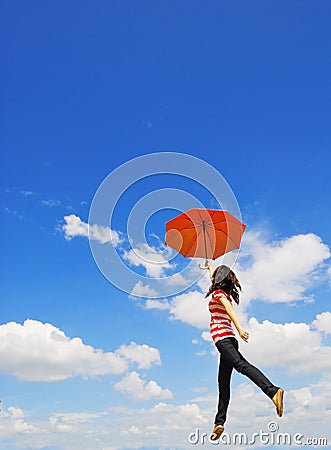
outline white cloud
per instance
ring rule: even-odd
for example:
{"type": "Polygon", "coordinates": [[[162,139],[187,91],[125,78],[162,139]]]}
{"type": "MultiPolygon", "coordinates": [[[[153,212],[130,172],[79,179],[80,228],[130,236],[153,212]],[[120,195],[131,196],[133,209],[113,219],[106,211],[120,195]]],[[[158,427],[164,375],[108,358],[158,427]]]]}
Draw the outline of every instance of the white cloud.
{"type": "Polygon", "coordinates": [[[169,399],[173,397],[172,392],[168,389],[162,389],[156,382],[152,380],[147,382],[141,378],[137,372],[133,371],[128,374],[121,380],[114,385],[115,389],[137,401],[147,401],[153,399],[169,399]]]}
{"type": "Polygon", "coordinates": [[[170,305],[168,301],[166,300],[155,300],[147,299],[144,305],[144,309],[153,309],[166,310],[170,309],[170,305]]]}
{"type": "MultiPolygon", "coordinates": [[[[209,287],[211,284],[209,273],[209,271],[204,271],[203,276],[198,280],[197,285],[201,290],[201,291],[205,293],[208,291],[209,287]]],[[[215,269],[218,265],[217,263],[216,260],[213,264],[215,269]]],[[[201,270],[200,268],[199,270],[201,270]]]]}
{"type": "MultiPolygon", "coordinates": [[[[12,420],[8,411],[3,411],[0,423],[0,438],[5,439],[11,438],[18,448],[32,448],[55,447],[64,450],[88,450],[92,449],[118,450],[132,448],[154,448],[156,440],[159,448],[193,449],[188,440],[189,435],[198,428],[201,433],[211,434],[217,401],[216,382],[214,390],[198,397],[193,401],[181,404],[174,404],[161,402],[150,408],[111,407],[106,410],[94,412],[68,412],[54,413],[40,420],[40,411],[34,415],[30,413],[29,422],[37,432],[32,433],[14,433],[12,420]]],[[[331,383],[322,379],[316,383],[309,383],[293,389],[285,389],[284,414],[280,420],[276,415],[275,408],[271,401],[250,382],[238,386],[233,389],[225,431],[231,436],[235,433],[247,433],[248,438],[260,430],[267,432],[268,423],[272,421],[278,424],[280,433],[301,433],[306,438],[320,436],[331,440],[330,425],[331,383]]],[[[237,450],[239,445],[225,445],[228,449],[237,450]]],[[[266,448],[257,441],[255,448],[266,448]]],[[[203,447],[214,448],[205,441],[203,447]]]]}
{"type": "Polygon", "coordinates": [[[330,266],[327,270],[327,273],[329,277],[331,283],[331,268],[330,266]]]}
{"type": "MultiPolygon", "coordinates": [[[[86,421],[86,413],[78,414],[62,413],[59,419],[63,425],[68,425],[75,428],[75,433],[71,436],[67,434],[62,438],[63,450],[70,450],[111,449],[115,450],[133,448],[154,448],[156,439],[160,448],[193,448],[187,441],[187,436],[197,427],[208,427],[212,415],[202,409],[195,403],[173,404],[161,402],[150,408],[109,408],[109,410],[93,414],[86,421]],[[79,440],[74,440],[73,436],[81,436],[79,440]],[[110,441],[113,447],[108,446],[110,441]],[[95,440],[97,435],[99,441],[95,440]]],[[[53,444],[58,443],[61,436],[57,433],[54,437],[53,444]]]]}
{"type": "Polygon", "coordinates": [[[210,333],[209,331],[207,332],[208,331],[203,331],[201,334],[202,339],[206,341],[212,342],[212,338],[210,333]]]}
{"type": "Polygon", "coordinates": [[[152,286],[148,285],[145,285],[140,281],[138,281],[134,286],[132,290],[130,295],[133,296],[145,298],[152,297],[156,297],[158,294],[156,290],[150,287],[152,286]]]}
{"type": "Polygon", "coordinates": [[[150,369],[153,364],[161,365],[161,360],[159,350],[155,348],[149,346],[145,344],[141,345],[131,342],[130,345],[123,345],[118,348],[115,353],[118,355],[123,356],[128,360],[132,362],[138,363],[138,367],[142,369],[150,369]]]}
{"type": "Polygon", "coordinates": [[[65,239],[70,240],[74,237],[80,236],[89,238],[97,241],[103,244],[110,242],[115,246],[119,245],[122,241],[122,239],[119,232],[112,230],[108,227],[101,226],[96,224],[90,225],[82,221],[77,215],[71,214],[72,215],[65,216],[64,219],[66,223],[61,227],[64,232],[65,239]]]}
{"type": "Polygon", "coordinates": [[[132,265],[136,267],[140,266],[144,268],[148,276],[157,278],[164,276],[166,270],[173,268],[174,266],[170,264],[166,258],[162,254],[161,250],[149,245],[146,243],[136,244],[135,248],[123,252],[123,258],[127,261],[132,265]]]}
{"type": "Polygon", "coordinates": [[[208,300],[203,297],[202,292],[194,291],[192,292],[185,293],[175,297],[172,300],[170,309],[171,319],[175,319],[184,322],[201,329],[209,327],[210,316],[208,308],[208,300]]]}
{"type": "Polygon", "coordinates": [[[263,367],[281,367],[286,371],[293,374],[314,374],[323,375],[327,377],[331,375],[331,347],[322,345],[322,336],[320,332],[313,329],[309,324],[303,323],[289,323],[281,324],[273,323],[267,320],[260,323],[254,318],[251,318],[248,323],[248,330],[250,334],[249,344],[241,343],[241,349],[244,355],[251,363],[263,367]]]}
{"type": "Polygon", "coordinates": [[[20,193],[25,197],[33,196],[34,194],[34,192],[33,191],[25,190],[21,190],[20,193]]]}
{"type": "Polygon", "coordinates": [[[323,332],[329,334],[331,334],[331,312],[324,312],[318,315],[317,314],[316,319],[313,323],[313,325],[318,331],[323,332]]]}
{"type": "Polygon", "coordinates": [[[80,338],[69,338],[59,329],[50,324],[46,324],[33,320],[27,320],[22,324],[11,322],[0,326],[0,373],[13,375],[22,380],[31,381],[55,381],[64,380],[75,376],[90,377],[109,374],[122,374],[128,367],[127,362],[117,354],[111,352],[107,353],[84,344],[80,338]]]}
{"type": "Polygon", "coordinates": [[[197,278],[194,274],[194,270],[193,268],[190,272],[190,279],[186,278],[180,273],[176,273],[161,281],[163,283],[169,284],[169,285],[178,287],[178,288],[182,287],[184,288],[193,284],[194,280],[198,279],[197,278]]]}
{"type": "MultiPolygon", "coordinates": [[[[39,431],[37,427],[33,425],[28,423],[25,419],[25,415],[22,409],[12,406],[7,409],[7,412],[2,413],[6,422],[7,427],[10,434],[13,433],[36,433],[39,431]]],[[[0,437],[1,435],[1,427],[0,429],[0,437]]]]}
{"type": "Polygon", "coordinates": [[[255,299],[273,302],[290,302],[296,300],[307,300],[304,291],[314,283],[314,273],[325,260],[330,257],[329,248],[323,243],[319,237],[311,233],[298,235],[278,241],[267,243],[258,232],[247,232],[243,240],[242,253],[239,259],[239,266],[236,270],[243,287],[243,298],[245,302],[255,299]],[[241,262],[245,262],[245,257],[249,264],[244,269],[241,262]]]}
{"type": "Polygon", "coordinates": [[[41,200],[41,204],[42,206],[53,207],[61,206],[62,204],[60,200],[48,199],[50,200],[41,200]]]}
{"type": "Polygon", "coordinates": [[[183,291],[186,288],[193,285],[194,281],[187,279],[180,273],[168,276],[164,276],[165,274],[163,268],[161,275],[160,272],[160,268],[155,269],[151,265],[148,269],[151,278],[149,279],[152,283],[153,287],[149,284],[143,284],[140,280],[136,283],[131,291],[130,296],[133,300],[140,299],[141,301],[137,303],[145,309],[156,309],[165,310],[170,308],[170,304],[167,299],[159,300],[162,297],[166,296],[169,291],[174,293],[183,291]],[[156,277],[159,273],[161,278],[156,278],[156,277]]]}

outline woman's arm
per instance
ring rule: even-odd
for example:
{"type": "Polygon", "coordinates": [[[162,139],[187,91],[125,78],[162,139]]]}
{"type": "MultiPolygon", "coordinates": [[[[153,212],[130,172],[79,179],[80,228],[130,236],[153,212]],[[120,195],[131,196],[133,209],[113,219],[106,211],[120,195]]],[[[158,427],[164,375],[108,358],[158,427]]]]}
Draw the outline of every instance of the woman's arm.
{"type": "Polygon", "coordinates": [[[248,342],[249,337],[249,333],[242,328],[236,313],[232,305],[228,299],[220,297],[216,300],[223,305],[230,317],[236,328],[238,332],[240,337],[246,342],[248,342]]]}
{"type": "Polygon", "coordinates": [[[211,265],[208,260],[206,260],[205,265],[206,268],[208,268],[209,272],[210,279],[212,280],[212,276],[214,271],[213,270],[211,265]]]}

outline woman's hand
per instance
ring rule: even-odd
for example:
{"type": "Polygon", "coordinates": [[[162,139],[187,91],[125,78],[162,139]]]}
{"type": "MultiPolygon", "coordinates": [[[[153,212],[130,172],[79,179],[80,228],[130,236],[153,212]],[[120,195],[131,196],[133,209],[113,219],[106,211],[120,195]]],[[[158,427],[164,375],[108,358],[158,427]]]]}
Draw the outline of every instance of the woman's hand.
{"type": "Polygon", "coordinates": [[[207,259],[205,262],[205,268],[208,269],[209,273],[209,276],[212,282],[212,280],[213,270],[211,265],[207,259]]]}
{"type": "Polygon", "coordinates": [[[241,338],[242,339],[247,343],[248,343],[249,335],[249,333],[243,329],[241,327],[238,332],[241,338]]]}

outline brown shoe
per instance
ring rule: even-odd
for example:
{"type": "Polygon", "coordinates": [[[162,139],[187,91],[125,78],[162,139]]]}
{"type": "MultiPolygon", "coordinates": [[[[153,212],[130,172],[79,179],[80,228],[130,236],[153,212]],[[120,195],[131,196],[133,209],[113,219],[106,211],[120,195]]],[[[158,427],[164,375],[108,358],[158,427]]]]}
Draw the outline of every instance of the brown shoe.
{"type": "Polygon", "coordinates": [[[283,404],[284,390],[280,388],[279,388],[276,393],[272,399],[272,400],[276,407],[277,413],[279,417],[282,417],[283,411],[283,404]]]}
{"type": "Polygon", "coordinates": [[[224,426],[219,424],[215,424],[213,431],[210,437],[211,440],[214,441],[218,440],[223,432],[224,430],[224,426]]]}

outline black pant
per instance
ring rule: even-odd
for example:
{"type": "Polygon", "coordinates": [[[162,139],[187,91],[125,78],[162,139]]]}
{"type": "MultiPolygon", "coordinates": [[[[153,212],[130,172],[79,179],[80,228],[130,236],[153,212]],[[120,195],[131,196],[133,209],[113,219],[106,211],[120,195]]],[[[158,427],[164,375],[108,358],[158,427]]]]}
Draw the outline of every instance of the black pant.
{"type": "Polygon", "coordinates": [[[247,361],[238,350],[238,342],[236,338],[232,337],[228,337],[221,340],[216,343],[216,346],[220,353],[220,358],[218,378],[219,395],[218,410],[215,419],[215,424],[224,424],[226,420],[226,416],[230,398],[230,381],[233,368],[244,375],[245,375],[259,387],[268,397],[272,398],[278,390],[278,387],[274,386],[265,376],[262,372],[247,361]]]}

